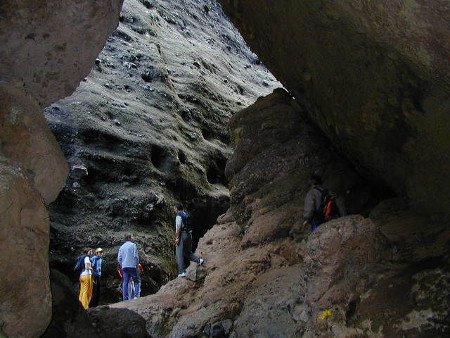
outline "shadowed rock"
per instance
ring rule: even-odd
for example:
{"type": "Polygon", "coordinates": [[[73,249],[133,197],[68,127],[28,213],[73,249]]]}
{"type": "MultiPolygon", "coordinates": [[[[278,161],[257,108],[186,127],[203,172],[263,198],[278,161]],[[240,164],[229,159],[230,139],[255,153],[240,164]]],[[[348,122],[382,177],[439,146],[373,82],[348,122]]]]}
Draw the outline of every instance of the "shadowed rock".
{"type": "MultiPolygon", "coordinates": [[[[304,113],[284,91],[278,90],[233,117],[231,124],[232,137],[236,150],[227,167],[227,173],[230,180],[232,207],[201,240],[197,249],[205,259],[205,265],[190,273],[201,271],[206,277],[199,279],[177,278],[164,286],[154,295],[134,301],[114,304],[113,308],[127,308],[144,316],[149,334],[161,337],[171,337],[211,335],[212,325],[227,321],[231,337],[261,336],[304,337],[331,336],[415,336],[446,335],[450,328],[445,322],[446,297],[448,290],[444,277],[449,268],[448,238],[450,233],[444,224],[435,223],[418,215],[399,200],[387,200],[374,207],[381,195],[355,172],[342,157],[337,156],[321,133],[308,123],[304,113]],[[354,193],[359,197],[343,203],[367,214],[372,210],[373,219],[357,215],[346,216],[323,224],[313,233],[302,225],[303,202],[308,186],[307,179],[312,169],[322,170],[325,185],[343,193],[354,184],[359,187],[354,193]],[[363,199],[368,198],[363,207],[353,201],[363,199]],[[404,231],[407,223],[416,225],[404,231]],[[385,303],[384,311],[376,311],[385,303]],[[391,284],[394,290],[386,293],[391,284]]],[[[224,333],[218,324],[219,337],[224,333]]]]}
{"type": "Polygon", "coordinates": [[[399,0],[376,2],[371,1],[291,0],[281,3],[265,0],[238,1],[221,0],[225,10],[240,30],[246,40],[273,73],[302,105],[308,107],[307,113],[337,148],[349,158],[366,178],[384,182],[399,194],[408,196],[414,205],[429,213],[448,219],[448,206],[450,202],[450,183],[448,175],[450,143],[449,95],[450,87],[450,48],[448,43],[450,6],[444,1],[406,1],[399,0]]]}
{"type": "Polygon", "coordinates": [[[40,336],[48,325],[51,315],[51,300],[49,280],[48,257],[49,230],[48,215],[44,204],[54,201],[64,183],[67,172],[67,166],[58,147],[39,110],[39,106],[45,106],[71,93],[88,72],[104,42],[117,23],[121,1],[28,1],[7,1],[0,2],[0,81],[0,156],[1,160],[0,211],[2,221],[0,243],[2,276],[0,284],[0,295],[1,299],[0,318],[3,332],[9,336],[32,337],[40,336]]]}

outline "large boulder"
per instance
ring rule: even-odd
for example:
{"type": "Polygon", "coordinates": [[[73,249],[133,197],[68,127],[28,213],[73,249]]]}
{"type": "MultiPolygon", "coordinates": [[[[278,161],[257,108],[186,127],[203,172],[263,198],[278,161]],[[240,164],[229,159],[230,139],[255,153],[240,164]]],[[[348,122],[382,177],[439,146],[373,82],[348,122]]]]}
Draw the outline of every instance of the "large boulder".
{"type": "Polygon", "coordinates": [[[62,154],[40,111],[42,107],[70,94],[89,71],[106,39],[118,22],[118,16],[122,0],[87,1],[26,0],[14,1],[7,0],[0,3],[0,57],[2,61],[0,67],[0,156],[1,160],[0,179],[1,248],[3,276],[0,283],[0,319],[4,333],[10,336],[36,337],[43,333],[51,318],[51,303],[48,262],[49,228],[48,215],[44,203],[50,203],[56,198],[65,181],[68,169],[62,154]]]}
{"type": "Polygon", "coordinates": [[[43,333],[51,317],[51,302],[48,261],[49,227],[48,214],[39,192],[33,186],[22,169],[4,157],[0,155],[0,217],[1,221],[0,234],[0,240],[1,254],[0,267],[2,274],[0,285],[0,318],[2,329],[6,335],[13,337],[36,337],[43,333]]]}
{"type": "Polygon", "coordinates": [[[290,0],[281,2],[253,0],[248,1],[220,0],[224,8],[250,45],[272,72],[301,103],[309,108],[307,113],[338,149],[360,168],[360,172],[373,181],[385,182],[399,194],[408,196],[413,204],[428,212],[447,217],[450,198],[450,182],[448,177],[450,142],[449,96],[450,70],[449,66],[450,50],[448,43],[450,7],[441,1],[374,1],[290,0]]]}
{"type": "Polygon", "coordinates": [[[0,79],[13,84],[35,98],[40,105],[44,107],[71,94],[82,80],[89,72],[96,57],[101,50],[107,37],[117,25],[118,16],[123,0],[105,0],[97,1],[83,0],[79,1],[41,0],[34,1],[22,0],[17,1],[7,0],[0,3],[0,43],[2,47],[0,51],[0,79]]]}
{"type": "Polygon", "coordinates": [[[30,179],[43,198],[45,203],[49,204],[55,200],[65,182],[68,171],[68,167],[63,154],[54,136],[50,130],[44,117],[35,101],[25,95],[19,90],[6,85],[0,85],[0,153],[9,158],[14,162],[20,165],[24,171],[28,173],[30,179]]]}

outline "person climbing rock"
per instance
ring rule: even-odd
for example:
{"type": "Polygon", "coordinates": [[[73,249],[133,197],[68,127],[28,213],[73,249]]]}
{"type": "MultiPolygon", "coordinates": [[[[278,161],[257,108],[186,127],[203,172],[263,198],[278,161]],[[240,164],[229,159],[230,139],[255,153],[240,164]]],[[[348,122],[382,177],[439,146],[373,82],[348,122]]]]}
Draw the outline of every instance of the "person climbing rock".
{"type": "Polygon", "coordinates": [[[132,240],[132,235],[128,234],[125,238],[125,242],[120,248],[118,254],[118,262],[123,272],[123,277],[122,290],[123,300],[127,300],[131,298],[128,291],[129,286],[130,278],[133,278],[135,288],[134,289],[134,299],[139,298],[140,292],[140,279],[138,275],[139,256],[137,246],[132,240]]]}
{"type": "Polygon", "coordinates": [[[304,211],[304,225],[311,225],[311,231],[314,231],[321,224],[334,218],[340,217],[341,213],[336,203],[336,195],[333,193],[322,187],[322,180],[320,176],[316,175],[312,175],[309,181],[311,188],[308,192],[305,198],[304,211]]]}
{"type": "Polygon", "coordinates": [[[199,257],[192,253],[192,228],[190,224],[190,214],[184,210],[184,206],[180,203],[176,203],[174,210],[176,215],[175,220],[175,233],[176,255],[176,259],[178,267],[178,277],[186,277],[186,270],[185,261],[193,261],[200,265],[204,264],[204,259],[201,257],[199,257]]]}
{"type": "Polygon", "coordinates": [[[90,258],[92,266],[93,278],[93,293],[91,301],[89,305],[89,307],[94,307],[98,306],[100,299],[100,287],[103,258],[102,259],[103,253],[103,249],[101,248],[97,248],[94,255],[90,258]]]}
{"type": "Polygon", "coordinates": [[[84,248],[82,257],[80,255],[82,262],[82,267],[79,280],[80,284],[79,301],[80,301],[84,309],[87,309],[92,298],[93,287],[92,272],[92,267],[90,257],[93,253],[92,249],[84,248]]]}

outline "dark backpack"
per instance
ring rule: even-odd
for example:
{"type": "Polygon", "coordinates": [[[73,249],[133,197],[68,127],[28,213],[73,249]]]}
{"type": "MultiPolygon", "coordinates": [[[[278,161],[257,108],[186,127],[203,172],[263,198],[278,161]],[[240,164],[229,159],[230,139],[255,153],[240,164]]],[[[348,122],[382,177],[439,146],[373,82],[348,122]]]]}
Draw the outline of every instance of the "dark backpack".
{"type": "Polygon", "coordinates": [[[327,222],[332,219],[340,217],[340,213],[336,201],[337,196],[335,193],[322,188],[315,188],[321,191],[321,203],[319,208],[314,217],[321,223],[327,222]]]}
{"type": "Polygon", "coordinates": [[[86,255],[82,255],[78,257],[77,256],[76,262],[75,260],[74,271],[75,271],[81,274],[81,273],[84,269],[85,265],[84,266],[84,262],[86,255]]]}
{"type": "Polygon", "coordinates": [[[181,229],[182,231],[186,231],[188,232],[193,230],[191,214],[190,213],[186,211],[182,211],[179,215],[181,216],[182,220],[182,224],[181,229]]]}

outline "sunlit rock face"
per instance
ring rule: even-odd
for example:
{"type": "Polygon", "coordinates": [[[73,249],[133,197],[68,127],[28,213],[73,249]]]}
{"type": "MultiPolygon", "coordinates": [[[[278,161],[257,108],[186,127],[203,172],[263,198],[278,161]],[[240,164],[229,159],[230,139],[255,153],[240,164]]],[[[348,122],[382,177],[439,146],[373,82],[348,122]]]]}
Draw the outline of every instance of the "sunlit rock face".
{"type": "Polygon", "coordinates": [[[13,337],[36,337],[43,333],[51,318],[51,300],[48,263],[49,217],[45,205],[55,200],[66,179],[68,167],[63,155],[40,110],[45,106],[71,93],[92,66],[107,37],[118,22],[118,13],[122,1],[7,1],[0,2],[0,104],[0,183],[0,216],[1,221],[0,242],[2,277],[0,281],[0,333],[13,337]]]}
{"type": "Polygon", "coordinates": [[[71,276],[74,283],[79,279],[73,272],[73,261],[83,246],[102,247],[105,251],[105,263],[103,302],[114,302],[120,299],[120,282],[116,270],[117,252],[126,232],[132,232],[139,247],[141,260],[144,267],[142,294],[156,292],[175,272],[173,249],[173,206],[175,201],[182,201],[192,214],[194,226],[194,241],[199,239],[229,207],[229,194],[224,170],[227,159],[231,154],[227,126],[232,114],[253,103],[258,96],[267,94],[280,85],[250,50],[215,1],[148,1],[126,0],[121,13],[119,27],[108,40],[90,74],[80,85],[73,95],[50,106],[45,114],[70,164],[69,179],[57,201],[50,206],[51,226],[51,265],[71,276]]]}
{"type": "Polygon", "coordinates": [[[385,182],[399,194],[408,196],[413,204],[428,212],[447,217],[450,194],[450,184],[448,175],[450,143],[449,92],[450,75],[448,38],[450,31],[448,20],[450,9],[446,1],[390,1],[376,2],[365,0],[356,1],[294,0],[279,2],[264,0],[237,1],[221,0],[224,8],[252,48],[281,82],[308,110],[308,114],[338,149],[350,159],[368,179],[385,182]]]}

